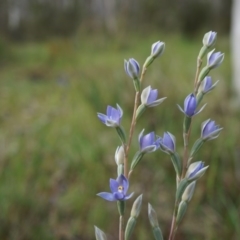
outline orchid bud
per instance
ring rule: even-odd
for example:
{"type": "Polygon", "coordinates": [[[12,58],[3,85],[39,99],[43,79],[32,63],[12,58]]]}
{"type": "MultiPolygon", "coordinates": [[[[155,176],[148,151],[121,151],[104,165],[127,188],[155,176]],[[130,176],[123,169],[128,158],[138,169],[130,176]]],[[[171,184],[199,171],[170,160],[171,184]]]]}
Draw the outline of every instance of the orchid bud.
{"type": "Polygon", "coordinates": [[[160,145],[160,149],[165,152],[169,154],[173,154],[175,151],[176,145],[176,141],[175,136],[168,132],[165,132],[162,139],[161,138],[160,145]]]}
{"type": "Polygon", "coordinates": [[[165,49],[165,43],[160,41],[157,41],[159,42],[154,42],[156,43],[152,44],[151,53],[151,55],[153,58],[157,58],[157,57],[161,56],[165,49]]]}
{"type": "Polygon", "coordinates": [[[139,64],[135,59],[131,58],[127,61],[128,60],[124,60],[124,65],[125,71],[129,77],[130,76],[133,80],[134,79],[138,78],[140,72],[140,68],[139,64]]]}
{"type": "Polygon", "coordinates": [[[192,182],[188,185],[184,191],[183,195],[182,196],[182,201],[189,202],[191,200],[195,189],[196,181],[194,181],[192,182]]]}
{"type": "Polygon", "coordinates": [[[210,76],[206,76],[203,81],[201,85],[201,89],[202,93],[206,94],[207,93],[214,89],[218,82],[218,80],[216,83],[212,84],[212,78],[210,76]]]}
{"type": "Polygon", "coordinates": [[[158,227],[159,226],[157,218],[157,215],[155,211],[151,205],[152,204],[148,203],[148,215],[151,226],[154,228],[154,227],[158,227]]]}
{"type": "Polygon", "coordinates": [[[115,161],[117,165],[124,164],[124,155],[125,155],[123,146],[119,146],[121,147],[117,147],[115,154],[115,161]]]}
{"type": "Polygon", "coordinates": [[[94,226],[95,230],[95,234],[96,240],[107,240],[106,234],[101,230],[98,228],[98,227],[94,226]]]}
{"type": "Polygon", "coordinates": [[[196,111],[197,107],[197,100],[194,94],[192,94],[194,93],[190,94],[185,98],[184,105],[184,109],[183,109],[178,105],[177,105],[180,111],[182,111],[187,117],[191,117],[190,118],[199,113],[203,110],[205,106],[204,106],[198,111],[196,111]]]}
{"type": "Polygon", "coordinates": [[[146,106],[147,107],[154,107],[158,105],[163,102],[166,98],[165,96],[165,98],[157,99],[158,95],[158,90],[156,89],[152,89],[151,86],[149,86],[143,90],[141,96],[141,100],[142,104],[146,106]]]}
{"type": "Polygon", "coordinates": [[[131,211],[131,217],[137,218],[139,215],[141,210],[142,202],[142,194],[134,201],[131,211]]]}
{"type": "Polygon", "coordinates": [[[142,200],[142,193],[134,202],[132,207],[130,217],[127,223],[125,230],[125,240],[129,240],[135,227],[137,221],[137,217],[139,216],[141,210],[142,200]]]}
{"type": "Polygon", "coordinates": [[[224,128],[220,128],[218,124],[217,126],[215,123],[216,122],[209,119],[202,123],[201,136],[201,138],[205,141],[213,140],[214,139],[218,137],[220,133],[220,131],[224,128]]]}
{"type": "Polygon", "coordinates": [[[145,135],[143,135],[144,131],[144,128],[141,133],[140,133],[138,138],[140,150],[140,152],[145,153],[153,152],[157,150],[158,149],[160,145],[159,144],[160,138],[155,136],[155,133],[153,132],[151,132],[145,135]]]}
{"type": "Polygon", "coordinates": [[[217,67],[223,62],[224,58],[224,54],[220,52],[218,52],[214,53],[215,49],[212,50],[212,51],[207,54],[207,65],[208,69],[213,69],[217,67]]]}
{"type": "Polygon", "coordinates": [[[186,173],[186,177],[188,180],[189,181],[193,181],[198,179],[202,176],[203,176],[209,166],[204,167],[204,163],[201,161],[197,161],[199,162],[195,162],[190,165],[186,173]]]}
{"type": "Polygon", "coordinates": [[[203,40],[203,45],[209,48],[213,46],[215,44],[217,37],[217,33],[212,31],[210,31],[204,35],[203,40]]]}
{"type": "Polygon", "coordinates": [[[188,205],[186,201],[181,201],[179,205],[176,219],[176,223],[179,224],[183,218],[187,210],[188,205]]]}

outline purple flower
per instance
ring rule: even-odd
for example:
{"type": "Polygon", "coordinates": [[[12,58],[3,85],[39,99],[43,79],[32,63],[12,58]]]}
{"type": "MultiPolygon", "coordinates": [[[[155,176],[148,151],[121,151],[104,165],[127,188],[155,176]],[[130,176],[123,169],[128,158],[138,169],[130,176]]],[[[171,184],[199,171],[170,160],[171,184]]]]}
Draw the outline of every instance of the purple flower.
{"type": "Polygon", "coordinates": [[[157,100],[158,94],[158,90],[156,89],[152,89],[151,86],[149,86],[143,90],[141,96],[141,100],[142,104],[148,107],[154,107],[158,105],[163,102],[166,98],[167,97],[163,98],[157,100]]]}
{"type": "Polygon", "coordinates": [[[139,142],[140,150],[141,153],[147,153],[156,151],[159,148],[160,144],[160,138],[155,139],[155,133],[153,132],[151,132],[143,136],[144,130],[144,128],[141,133],[140,133],[138,138],[139,142]]]}
{"type": "Polygon", "coordinates": [[[121,174],[116,180],[112,179],[110,179],[110,188],[112,193],[104,192],[98,193],[97,195],[108,201],[124,201],[130,199],[133,195],[134,193],[129,194],[131,195],[126,195],[129,187],[129,183],[125,176],[121,174]]]}
{"type": "Polygon", "coordinates": [[[193,116],[195,113],[197,106],[197,102],[195,97],[194,94],[189,94],[191,95],[188,95],[184,102],[184,110],[185,114],[189,116],[193,116]]]}
{"type": "Polygon", "coordinates": [[[97,113],[97,115],[101,122],[105,124],[106,126],[111,127],[119,127],[120,125],[121,119],[123,115],[123,112],[120,106],[117,103],[117,109],[114,108],[110,106],[107,107],[106,115],[101,113],[97,113]]]}
{"type": "Polygon", "coordinates": [[[212,84],[212,78],[210,76],[206,76],[203,81],[201,86],[202,92],[203,93],[205,94],[209,92],[214,89],[218,82],[218,80],[216,83],[212,84]]]}
{"type": "Polygon", "coordinates": [[[124,60],[124,65],[125,71],[127,74],[128,75],[133,79],[134,79],[138,78],[140,70],[140,68],[139,64],[135,59],[131,58],[127,61],[128,60],[124,60]]]}
{"type": "Polygon", "coordinates": [[[217,138],[219,136],[220,132],[223,128],[220,128],[220,126],[215,124],[215,121],[213,121],[210,119],[206,120],[206,121],[202,123],[201,134],[201,138],[204,140],[208,140],[206,141],[211,140],[217,138]]]}
{"type": "Polygon", "coordinates": [[[162,139],[161,138],[160,145],[160,149],[165,152],[169,154],[173,154],[175,152],[176,144],[175,136],[168,132],[165,132],[162,139]]]}
{"type": "Polygon", "coordinates": [[[151,56],[155,58],[159,57],[160,56],[161,56],[165,49],[165,44],[164,42],[158,41],[159,42],[154,42],[156,43],[152,44],[151,51],[151,56]]]}
{"type": "Polygon", "coordinates": [[[207,54],[207,66],[209,69],[213,69],[217,67],[222,63],[224,58],[224,54],[220,52],[218,52],[214,53],[215,49],[212,50],[212,51],[207,54]]]}
{"type": "Polygon", "coordinates": [[[209,47],[213,46],[216,41],[217,35],[217,33],[212,31],[210,31],[204,35],[203,40],[203,45],[209,48],[209,47]]]}
{"type": "Polygon", "coordinates": [[[186,178],[190,181],[196,180],[200,178],[206,171],[209,166],[204,167],[204,162],[200,161],[197,162],[193,163],[189,166],[189,167],[186,173],[186,178]]]}
{"type": "Polygon", "coordinates": [[[195,94],[191,94],[189,95],[185,98],[184,105],[184,110],[178,105],[179,110],[183,112],[186,116],[191,117],[201,112],[205,106],[205,105],[198,111],[196,111],[197,105],[197,101],[195,96],[193,95],[195,94]]]}

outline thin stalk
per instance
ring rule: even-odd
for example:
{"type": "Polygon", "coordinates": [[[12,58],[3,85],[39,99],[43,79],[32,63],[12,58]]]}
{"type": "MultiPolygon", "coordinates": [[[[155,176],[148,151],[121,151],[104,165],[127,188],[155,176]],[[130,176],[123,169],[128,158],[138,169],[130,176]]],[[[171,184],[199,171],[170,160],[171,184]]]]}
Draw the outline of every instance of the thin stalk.
{"type": "MultiPolygon", "coordinates": [[[[183,163],[182,173],[180,179],[177,179],[177,187],[179,183],[184,177],[188,167],[188,144],[191,132],[191,128],[192,122],[187,133],[183,133],[184,144],[183,163]]],[[[180,203],[176,202],[175,201],[174,212],[172,218],[172,220],[170,232],[168,240],[174,240],[175,236],[178,226],[176,226],[176,220],[178,205],[180,203]]],[[[199,85],[198,80],[202,63],[202,59],[198,57],[197,60],[197,68],[195,76],[194,85],[194,92],[195,96],[197,95],[200,84],[199,85]]]]}
{"type": "MultiPolygon", "coordinates": [[[[136,123],[136,112],[139,105],[139,100],[140,92],[136,92],[135,94],[134,107],[132,118],[131,125],[130,124],[129,139],[128,144],[124,146],[125,155],[124,158],[124,175],[127,179],[128,175],[128,156],[131,144],[134,131],[136,123]]],[[[147,69],[148,68],[143,68],[141,74],[140,80],[140,84],[142,82],[147,69]]]]}
{"type": "Polygon", "coordinates": [[[124,220],[123,216],[120,216],[119,219],[119,240],[124,240],[124,220]]]}
{"type": "Polygon", "coordinates": [[[179,203],[175,202],[174,211],[172,218],[171,228],[168,240],[172,240],[174,239],[177,228],[176,225],[176,219],[178,204],[179,203]]]}
{"type": "Polygon", "coordinates": [[[198,83],[199,73],[200,75],[200,70],[202,63],[202,59],[198,58],[197,61],[197,68],[195,76],[194,85],[194,93],[196,96],[198,91],[199,85],[196,83],[198,83]]]}
{"type": "Polygon", "coordinates": [[[139,104],[139,92],[136,92],[135,96],[134,107],[132,119],[130,129],[129,135],[129,139],[128,143],[125,148],[124,165],[124,175],[127,179],[128,175],[128,155],[130,147],[132,140],[133,135],[136,122],[135,117],[136,119],[136,111],[139,104]]]}
{"type": "Polygon", "coordinates": [[[181,179],[180,179],[181,181],[184,177],[188,167],[188,145],[191,129],[191,124],[188,132],[189,133],[183,134],[184,142],[184,146],[183,161],[183,165],[181,179]]]}

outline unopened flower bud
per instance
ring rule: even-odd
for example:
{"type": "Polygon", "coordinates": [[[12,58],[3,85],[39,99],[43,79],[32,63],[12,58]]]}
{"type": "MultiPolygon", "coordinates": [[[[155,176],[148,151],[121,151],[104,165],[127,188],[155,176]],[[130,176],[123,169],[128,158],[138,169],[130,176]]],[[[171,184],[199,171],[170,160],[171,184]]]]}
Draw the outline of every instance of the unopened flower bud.
{"type": "Polygon", "coordinates": [[[148,215],[150,223],[153,228],[156,227],[158,227],[159,226],[157,218],[157,215],[155,211],[151,205],[152,204],[148,204],[148,215]]]}
{"type": "Polygon", "coordinates": [[[151,55],[153,58],[157,58],[157,57],[161,56],[165,49],[165,43],[160,41],[157,41],[159,42],[154,42],[156,43],[152,44],[151,53],[151,55]]]}
{"type": "Polygon", "coordinates": [[[151,86],[149,86],[143,90],[141,94],[141,103],[147,107],[154,107],[158,105],[163,102],[166,98],[165,96],[165,98],[157,99],[158,95],[158,90],[156,89],[152,89],[151,86]]]}
{"type": "Polygon", "coordinates": [[[137,218],[139,215],[141,210],[142,202],[142,194],[134,201],[131,211],[131,217],[137,218]]]}
{"type": "Polygon", "coordinates": [[[214,89],[218,82],[218,80],[216,83],[212,84],[212,78],[210,76],[206,76],[202,82],[201,87],[201,91],[204,95],[205,94],[209,92],[214,89]]]}
{"type": "Polygon", "coordinates": [[[215,44],[217,36],[217,33],[212,31],[210,31],[204,35],[203,40],[203,45],[209,48],[213,46],[215,44]]]}
{"type": "Polygon", "coordinates": [[[198,179],[202,176],[203,176],[209,166],[204,167],[204,163],[201,161],[197,161],[199,162],[195,162],[190,165],[186,173],[186,177],[188,180],[189,181],[193,181],[198,179]]]}
{"type": "Polygon", "coordinates": [[[178,211],[176,219],[177,224],[179,224],[183,218],[186,212],[188,206],[187,202],[183,201],[181,201],[178,208],[178,211]]]}
{"type": "Polygon", "coordinates": [[[220,52],[218,52],[214,53],[215,49],[212,50],[212,51],[207,54],[207,65],[208,69],[213,69],[217,67],[223,62],[224,58],[224,54],[220,52]]]}
{"type": "Polygon", "coordinates": [[[219,136],[220,132],[223,128],[220,128],[219,125],[216,125],[214,120],[209,119],[207,120],[206,121],[202,123],[201,136],[201,137],[204,141],[208,141],[216,138],[219,136]]]}
{"type": "Polygon", "coordinates": [[[182,201],[184,201],[189,202],[191,199],[194,193],[196,182],[197,181],[194,181],[192,182],[188,185],[184,191],[183,195],[182,196],[182,201]]]}
{"type": "Polygon", "coordinates": [[[133,79],[139,78],[138,77],[140,72],[140,68],[139,64],[135,59],[131,58],[127,61],[128,60],[124,60],[124,65],[125,71],[127,74],[128,75],[133,79]]]}
{"type": "Polygon", "coordinates": [[[124,164],[124,155],[125,155],[123,146],[120,146],[119,148],[118,146],[115,152],[115,161],[117,165],[124,164]]]}
{"type": "Polygon", "coordinates": [[[95,230],[95,234],[96,240],[107,240],[106,234],[101,230],[98,228],[98,227],[94,226],[95,230]]]}
{"type": "Polygon", "coordinates": [[[203,110],[205,106],[203,106],[198,112],[197,109],[197,100],[194,94],[192,94],[194,93],[190,94],[185,98],[184,105],[184,109],[183,109],[178,105],[177,105],[180,111],[182,111],[187,117],[191,117],[190,118],[199,113],[203,110]]]}
{"type": "Polygon", "coordinates": [[[160,141],[160,149],[165,152],[169,154],[173,154],[175,152],[176,146],[176,140],[174,135],[173,135],[169,132],[165,132],[162,139],[160,141]]]}

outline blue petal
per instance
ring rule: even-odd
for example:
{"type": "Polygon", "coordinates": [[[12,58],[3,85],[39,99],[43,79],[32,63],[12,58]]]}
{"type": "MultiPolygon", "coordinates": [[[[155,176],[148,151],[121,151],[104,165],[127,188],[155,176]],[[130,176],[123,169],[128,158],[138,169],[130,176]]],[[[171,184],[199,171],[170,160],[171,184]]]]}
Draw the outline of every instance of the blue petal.
{"type": "Polygon", "coordinates": [[[215,130],[215,122],[213,121],[209,121],[205,126],[203,131],[203,135],[204,137],[208,135],[215,130]]]}
{"type": "Polygon", "coordinates": [[[158,90],[156,89],[152,90],[151,90],[147,100],[147,104],[150,104],[156,100],[158,96],[158,90]]]}
{"type": "Polygon", "coordinates": [[[203,92],[207,92],[211,89],[212,85],[212,80],[210,76],[206,76],[208,77],[205,77],[203,84],[203,92]]]}
{"type": "Polygon", "coordinates": [[[164,133],[163,139],[162,140],[162,144],[166,147],[172,151],[174,151],[175,145],[171,136],[169,133],[164,133]]]}
{"type": "Polygon", "coordinates": [[[155,140],[155,134],[154,132],[150,132],[150,133],[144,136],[143,136],[141,140],[142,140],[141,145],[141,149],[143,149],[151,145],[153,145],[153,144],[155,140]]]}
{"type": "Polygon", "coordinates": [[[116,200],[124,200],[124,194],[119,192],[115,192],[114,194],[113,192],[113,195],[116,200]]]}
{"type": "Polygon", "coordinates": [[[113,193],[118,191],[119,184],[118,181],[114,180],[115,179],[110,179],[110,188],[112,192],[113,193]]]}
{"type": "Polygon", "coordinates": [[[194,115],[197,105],[197,102],[195,97],[194,94],[191,94],[187,96],[184,102],[184,111],[186,115],[191,117],[192,116],[194,115]]]}
{"type": "Polygon", "coordinates": [[[189,175],[189,179],[190,178],[194,176],[204,167],[204,163],[202,162],[200,162],[196,167],[193,172],[189,175]]]}
{"type": "Polygon", "coordinates": [[[126,196],[125,195],[125,200],[127,200],[131,198],[134,194],[134,192],[130,194],[126,196]]]}
{"type": "Polygon", "coordinates": [[[108,118],[107,116],[101,113],[98,113],[97,115],[99,119],[102,123],[106,124],[106,122],[108,118]]]}
{"type": "Polygon", "coordinates": [[[108,118],[110,118],[112,114],[112,111],[115,109],[111,106],[107,106],[107,111],[106,111],[108,118]]]}
{"type": "Polygon", "coordinates": [[[98,193],[97,196],[99,196],[104,199],[108,201],[116,201],[117,200],[114,196],[113,194],[105,192],[100,192],[102,193],[98,193]]]}
{"type": "Polygon", "coordinates": [[[119,122],[120,118],[120,115],[118,110],[114,108],[112,108],[111,115],[109,116],[108,117],[113,120],[117,122],[119,122]]]}

